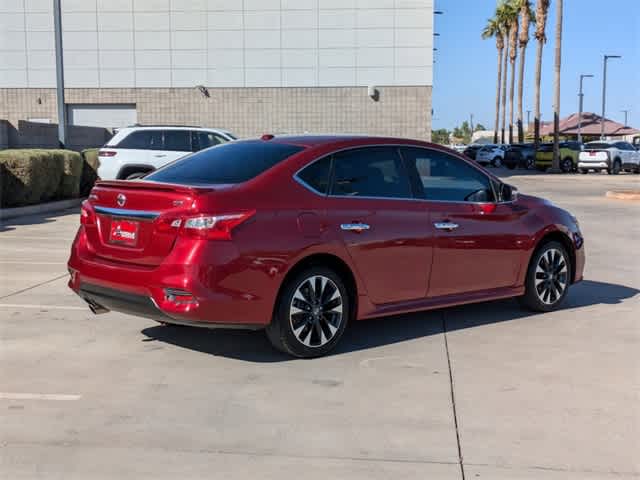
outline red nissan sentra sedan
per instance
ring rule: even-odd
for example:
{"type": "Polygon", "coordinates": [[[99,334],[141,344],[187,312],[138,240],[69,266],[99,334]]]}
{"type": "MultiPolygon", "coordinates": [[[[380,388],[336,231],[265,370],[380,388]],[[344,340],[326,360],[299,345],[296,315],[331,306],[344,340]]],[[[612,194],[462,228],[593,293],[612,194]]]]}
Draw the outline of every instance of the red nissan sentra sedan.
{"type": "Polygon", "coordinates": [[[264,329],[275,347],[299,358],[324,355],[336,346],[349,322],[400,313],[517,296],[525,307],[544,312],[559,308],[572,284],[582,279],[585,258],[582,235],[576,217],[545,200],[523,194],[451,150],[416,140],[348,136],[264,136],[259,140],[239,141],[200,151],[157,170],[140,181],[99,181],[82,207],[80,228],[73,244],[69,263],[70,285],[96,313],[113,310],[154,319],[163,323],[210,327],[264,329]]]}

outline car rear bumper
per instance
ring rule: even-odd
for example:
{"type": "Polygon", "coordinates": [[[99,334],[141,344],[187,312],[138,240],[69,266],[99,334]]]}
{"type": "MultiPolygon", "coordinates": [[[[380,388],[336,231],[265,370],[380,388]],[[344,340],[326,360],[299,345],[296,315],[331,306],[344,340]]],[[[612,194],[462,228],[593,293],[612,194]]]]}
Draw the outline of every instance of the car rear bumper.
{"type": "Polygon", "coordinates": [[[605,161],[595,162],[591,162],[579,161],[578,164],[578,168],[581,169],[606,169],[610,168],[609,163],[605,161]]]}
{"type": "Polygon", "coordinates": [[[68,265],[70,274],[69,287],[87,302],[94,312],[114,311],[149,318],[163,322],[217,328],[233,326],[237,328],[261,328],[270,322],[277,286],[274,282],[265,282],[263,273],[258,270],[247,268],[231,242],[218,242],[214,247],[206,243],[189,250],[191,264],[181,263],[180,259],[185,257],[185,251],[178,246],[160,265],[154,267],[117,263],[102,259],[89,251],[81,227],[73,245],[68,265]],[[173,292],[177,291],[189,293],[189,298],[173,292]]]}

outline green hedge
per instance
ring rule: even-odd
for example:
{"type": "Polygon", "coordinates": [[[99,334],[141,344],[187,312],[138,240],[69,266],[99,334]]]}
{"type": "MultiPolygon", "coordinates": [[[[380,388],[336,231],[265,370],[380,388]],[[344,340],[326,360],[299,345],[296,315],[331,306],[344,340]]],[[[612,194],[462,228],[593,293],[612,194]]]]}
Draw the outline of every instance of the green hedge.
{"type": "Polygon", "coordinates": [[[0,207],[11,207],[35,204],[53,200],[75,198],[80,195],[80,181],[83,171],[83,158],[79,153],[67,150],[29,149],[10,149],[0,151],[0,207]]]}
{"type": "Polygon", "coordinates": [[[83,164],[80,182],[80,196],[84,197],[88,196],[90,191],[98,177],[97,172],[99,164],[98,152],[99,148],[96,148],[83,150],[81,153],[84,161],[83,164]]]}

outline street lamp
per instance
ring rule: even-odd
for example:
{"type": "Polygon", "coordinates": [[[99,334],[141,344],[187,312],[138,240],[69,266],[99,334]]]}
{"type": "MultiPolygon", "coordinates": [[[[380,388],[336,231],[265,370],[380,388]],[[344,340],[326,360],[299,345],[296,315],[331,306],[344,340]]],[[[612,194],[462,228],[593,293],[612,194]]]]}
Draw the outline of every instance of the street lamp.
{"type": "Polygon", "coordinates": [[[604,139],[604,123],[606,107],[606,89],[607,67],[607,61],[610,59],[619,59],[623,57],[616,55],[604,55],[603,60],[603,80],[602,103],[601,130],[600,139],[604,139]]]}
{"type": "Polygon", "coordinates": [[[581,129],[582,120],[583,104],[583,96],[584,98],[583,89],[583,78],[592,78],[595,76],[591,74],[582,74],[580,75],[579,98],[579,108],[578,131],[578,142],[582,142],[581,129]]]}
{"type": "Polygon", "coordinates": [[[628,110],[621,110],[625,115],[625,119],[624,126],[627,127],[628,125],[628,115],[630,111],[630,110],[626,109],[628,110]]]}

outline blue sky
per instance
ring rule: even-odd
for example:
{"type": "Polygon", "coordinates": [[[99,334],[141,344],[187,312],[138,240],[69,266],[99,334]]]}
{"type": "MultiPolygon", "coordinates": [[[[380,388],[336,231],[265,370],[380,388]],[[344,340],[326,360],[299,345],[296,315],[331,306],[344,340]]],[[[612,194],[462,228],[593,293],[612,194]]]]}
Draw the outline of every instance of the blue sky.
{"type": "MultiPolygon", "coordinates": [[[[629,124],[640,129],[640,0],[565,0],[563,34],[561,80],[561,118],[578,111],[579,74],[595,74],[594,78],[584,79],[584,110],[600,114],[602,97],[602,55],[607,54],[622,55],[622,60],[609,60],[607,80],[607,117],[624,123],[623,109],[629,110],[629,124]]],[[[436,9],[445,13],[435,17],[435,31],[441,35],[435,38],[435,46],[438,50],[434,53],[433,128],[453,128],[474,113],[474,123],[480,122],[492,130],[494,121],[497,54],[494,40],[481,40],[480,33],[495,8],[495,0],[435,0],[436,9]]],[[[543,53],[541,104],[542,120],[551,120],[553,113],[553,85],[555,18],[555,0],[552,0],[547,28],[548,40],[543,53]]],[[[531,117],[533,122],[533,82],[537,41],[533,37],[528,46],[526,56],[523,110],[526,123],[526,110],[532,110],[531,117]]]]}

